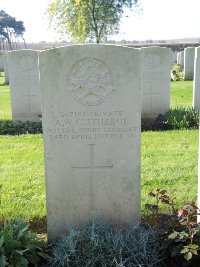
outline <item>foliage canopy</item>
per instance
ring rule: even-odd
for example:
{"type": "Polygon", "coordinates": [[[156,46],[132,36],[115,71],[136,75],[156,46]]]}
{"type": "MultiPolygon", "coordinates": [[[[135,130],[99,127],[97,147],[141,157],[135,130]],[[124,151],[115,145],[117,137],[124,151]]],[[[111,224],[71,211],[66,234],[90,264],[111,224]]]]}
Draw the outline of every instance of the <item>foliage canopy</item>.
{"type": "Polygon", "coordinates": [[[53,0],[50,4],[47,13],[50,20],[52,26],[52,22],[56,29],[63,37],[66,33],[74,42],[84,42],[87,38],[91,39],[95,39],[98,44],[101,41],[106,39],[109,35],[119,33],[119,24],[123,14],[124,14],[124,8],[131,8],[134,6],[136,6],[139,0],[53,0]]]}
{"type": "Polygon", "coordinates": [[[18,38],[22,38],[23,40],[23,33],[25,32],[25,28],[22,21],[18,21],[13,17],[7,14],[5,11],[1,10],[0,13],[0,43],[2,44],[6,44],[6,42],[9,46],[9,49],[12,49],[12,43],[18,38]]]}

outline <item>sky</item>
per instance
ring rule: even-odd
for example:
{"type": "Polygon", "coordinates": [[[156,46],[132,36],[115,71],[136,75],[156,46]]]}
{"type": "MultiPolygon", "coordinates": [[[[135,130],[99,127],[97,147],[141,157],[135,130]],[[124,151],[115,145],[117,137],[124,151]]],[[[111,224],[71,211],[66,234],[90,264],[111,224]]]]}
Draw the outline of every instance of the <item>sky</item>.
{"type": "MultiPolygon", "coordinates": [[[[200,0],[140,0],[141,4],[142,12],[136,13],[128,11],[125,12],[125,16],[122,20],[120,33],[118,35],[110,37],[110,39],[119,41],[124,39],[129,40],[160,40],[186,38],[200,38],[200,0]]],[[[3,10],[11,16],[15,17],[18,20],[23,20],[26,31],[24,36],[27,43],[44,41],[48,42],[52,42],[61,40],[54,30],[49,28],[49,23],[45,12],[48,6],[48,4],[52,0],[0,0],[0,10],[3,10]]]]}

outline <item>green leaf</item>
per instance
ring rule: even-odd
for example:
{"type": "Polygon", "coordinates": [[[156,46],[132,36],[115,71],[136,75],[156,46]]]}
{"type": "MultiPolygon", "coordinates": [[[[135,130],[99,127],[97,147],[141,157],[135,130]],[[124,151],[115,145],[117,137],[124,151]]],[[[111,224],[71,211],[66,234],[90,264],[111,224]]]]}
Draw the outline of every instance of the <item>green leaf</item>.
{"type": "Polygon", "coordinates": [[[3,267],[7,266],[7,263],[5,255],[0,255],[0,266],[3,267]]]}
{"type": "Polygon", "coordinates": [[[26,227],[20,230],[18,234],[17,239],[20,239],[28,229],[29,228],[28,224],[26,227]]]}
{"type": "Polygon", "coordinates": [[[4,237],[3,235],[0,239],[0,247],[2,247],[4,243],[4,237]]]}
{"type": "Polygon", "coordinates": [[[188,262],[191,258],[192,260],[192,254],[193,253],[189,252],[185,254],[184,257],[188,262]]]}
{"type": "Polygon", "coordinates": [[[30,249],[27,249],[23,250],[15,250],[16,253],[22,256],[24,253],[25,252],[29,250],[30,249]]]}
{"type": "Polygon", "coordinates": [[[29,264],[28,260],[24,257],[22,256],[18,258],[16,263],[16,267],[28,267],[29,264]]]}
{"type": "Polygon", "coordinates": [[[174,232],[168,236],[168,239],[174,239],[178,237],[179,235],[179,233],[175,231],[176,232],[174,232]]]}
{"type": "Polygon", "coordinates": [[[184,254],[189,252],[189,248],[188,247],[184,247],[180,252],[180,253],[184,254]]]}

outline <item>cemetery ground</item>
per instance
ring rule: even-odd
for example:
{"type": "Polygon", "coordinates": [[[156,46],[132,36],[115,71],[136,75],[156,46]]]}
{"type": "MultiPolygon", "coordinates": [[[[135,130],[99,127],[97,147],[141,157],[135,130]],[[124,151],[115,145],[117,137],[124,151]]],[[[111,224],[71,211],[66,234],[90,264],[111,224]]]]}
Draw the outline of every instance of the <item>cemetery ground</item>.
{"type": "MultiPolygon", "coordinates": [[[[41,134],[24,134],[22,135],[0,135],[0,199],[1,203],[0,208],[0,216],[1,222],[13,218],[19,218],[29,222],[32,230],[40,234],[46,235],[45,181],[43,157],[43,142],[41,134]]],[[[142,217],[144,218],[151,213],[145,207],[146,203],[156,204],[154,200],[148,194],[158,188],[167,190],[168,194],[172,197],[176,196],[175,202],[177,208],[181,208],[186,201],[196,202],[197,198],[197,172],[198,150],[198,130],[185,130],[155,131],[146,131],[142,132],[142,173],[141,177],[142,209],[142,217]]],[[[171,107],[175,108],[176,106],[191,107],[192,103],[192,81],[182,81],[178,82],[171,82],[171,107]]],[[[0,85],[0,121],[7,121],[11,120],[11,109],[9,91],[9,86],[5,85],[0,85]]],[[[162,212],[169,212],[169,205],[161,205],[162,212]]],[[[1,77],[0,83],[3,83],[3,77],[1,77]]]]}

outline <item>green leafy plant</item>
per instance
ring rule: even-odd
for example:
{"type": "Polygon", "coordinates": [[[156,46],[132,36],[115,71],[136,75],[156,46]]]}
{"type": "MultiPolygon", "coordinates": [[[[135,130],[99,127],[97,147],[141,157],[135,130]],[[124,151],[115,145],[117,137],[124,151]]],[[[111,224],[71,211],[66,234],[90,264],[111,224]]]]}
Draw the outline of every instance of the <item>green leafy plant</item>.
{"type": "Polygon", "coordinates": [[[12,135],[29,134],[35,134],[42,133],[42,123],[40,122],[32,122],[28,121],[24,122],[19,121],[15,122],[7,121],[0,120],[0,135],[12,135]]]}
{"type": "Polygon", "coordinates": [[[46,248],[46,245],[44,241],[38,239],[36,234],[31,232],[28,224],[20,220],[13,220],[5,223],[4,222],[4,226],[0,230],[0,267],[17,267],[38,266],[37,264],[43,259],[49,260],[50,259],[49,255],[45,252],[46,248]]]}
{"type": "Polygon", "coordinates": [[[93,221],[81,228],[70,227],[67,232],[62,238],[52,245],[52,249],[53,259],[50,265],[52,267],[69,267],[84,266],[93,267],[102,266],[117,267],[140,266],[150,267],[157,266],[163,266],[164,262],[164,257],[162,249],[161,251],[157,232],[153,228],[141,226],[133,226],[125,230],[114,227],[107,223],[102,221],[93,221]]]}
{"type": "Polygon", "coordinates": [[[171,198],[167,195],[167,191],[165,190],[158,189],[154,192],[150,192],[149,196],[154,198],[155,200],[153,204],[146,204],[145,207],[152,212],[156,219],[156,224],[164,231],[160,231],[160,239],[164,241],[162,246],[166,251],[170,258],[174,258],[177,265],[174,266],[182,266],[187,265],[194,257],[199,257],[198,252],[200,248],[200,224],[197,224],[196,220],[198,208],[194,203],[186,203],[181,209],[177,210],[175,208],[175,197],[171,198]],[[161,204],[168,205],[171,209],[173,215],[167,214],[163,214],[161,211],[161,204]]]}
{"type": "Polygon", "coordinates": [[[169,232],[175,227],[177,223],[176,208],[176,204],[175,202],[176,196],[170,197],[167,192],[167,190],[157,189],[155,191],[151,191],[148,195],[150,197],[154,199],[153,203],[147,203],[145,204],[145,208],[149,210],[152,214],[151,218],[149,219],[159,230],[161,236],[164,233],[169,232]],[[169,209],[169,213],[164,213],[161,211],[163,207],[163,205],[167,205],[169,209]]]}
{"type": "Polygon", "coordinates": [[[185,261],[190,261],[193,257],[194,256],[198,255],[198,252],[200,248],[200,225],[196,223],[196,219],[198,208],[194,203],[187,203],[179,210],[177,216],[178,216],[179,224],[179,229],[176,229],[178,230],[172,232],[168,237],[166,241],[171,257],[175,257],[179,255],[182,256],[183,254],[185,261]]]}
{"type": "Polygon", "coordinates": [[[156,120],[154,127],[155,130],[167,130],[174,129],[172,130],[189,129],[198,129],[199,125],[199,117],[200,113],[199,110],[196,110],[192,108],[177,107],[174,109],[170,109],[167,113],[163,115],[159,115],[156,120]]]}
{"type": "Polygon", "coordinates": [[[174,81],[183,81],[184,79],[184,74],[183,69],[179,64],[175,64],[172,66],[171,75],[171,80],[174,81]]]}
{"type": "Polygon", "coordinates": [[[155,198],[155,204],[145,204],[145,207],[150,210],[157,216],[159,215],[159,209],[161,204],[163,203],[169,205],[171,207],[172,211],[175,215],[176,212],[175,207],[175,201],[176,197],[175,196],[172,198],[167,194],[167,190],[156,189],[154,193],[153,191],[148,194],[151,197],[155,198]]]}

